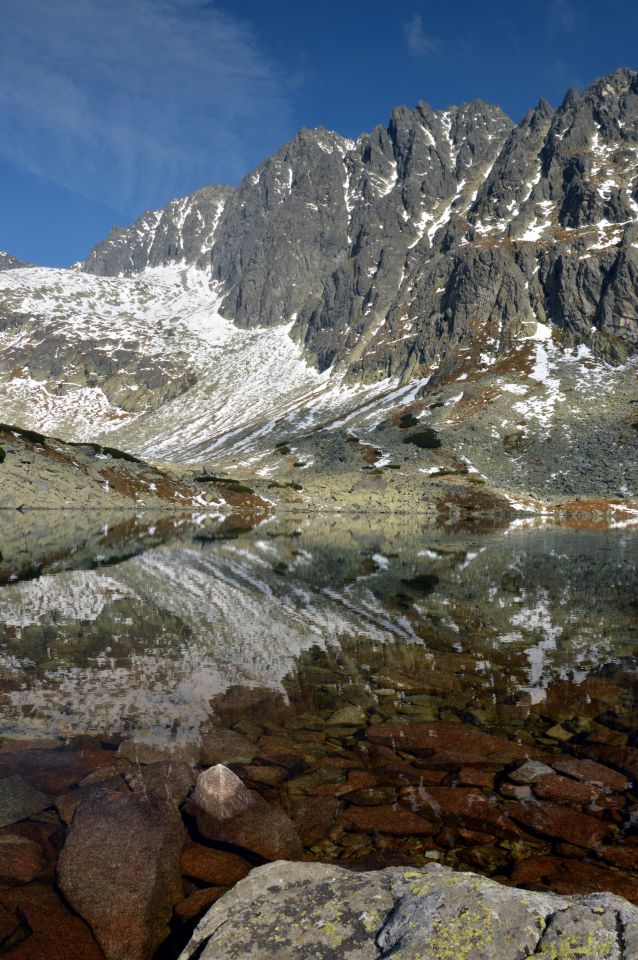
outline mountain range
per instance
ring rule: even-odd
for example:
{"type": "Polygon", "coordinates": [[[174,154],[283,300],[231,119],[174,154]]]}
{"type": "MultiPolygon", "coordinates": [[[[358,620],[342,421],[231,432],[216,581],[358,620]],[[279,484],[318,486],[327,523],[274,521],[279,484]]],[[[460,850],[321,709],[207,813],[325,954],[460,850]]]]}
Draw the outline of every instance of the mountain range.
{"type": "Polygon", "coordinates": [[[6,253],[0,256],[0,395],[5,421],[75,441],[104,441],[140,456],[185,464],[209,462],[320,506],[429,504],[433,489],[477,497],[481,484],[509,500],[612,496],[627,501],[638,491],[638,422],[635,355],[638,344],[638,72],[621,68],[581,92],[570,90],[556,111],[543,99],[516,125],[498,107],[479,101],[435,111],[424,102],[394,110],[388,123],[352,141],[324,129],[302,130],[237,186],[211,185],[114,230],[80,263],[66,270],[27,268],[6,253]]]}

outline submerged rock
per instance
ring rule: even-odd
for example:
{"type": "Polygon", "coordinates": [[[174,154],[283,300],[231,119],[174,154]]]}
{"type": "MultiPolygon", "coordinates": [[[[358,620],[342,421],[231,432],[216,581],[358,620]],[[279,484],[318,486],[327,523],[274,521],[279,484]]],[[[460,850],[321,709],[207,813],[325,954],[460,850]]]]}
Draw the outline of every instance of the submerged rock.
{"type": "Polygon", "coordinates": [[[43,810],[52,804],[50,799],[41,792],[33,787],[17,774],[0,780],[0,827],[15,823],[43,810]]]}
{"type": "Polygon", "coordinates": [[[399,867],[361,874],[322,864],[278,863],[258,868],[221,899],[204,916],[180,959],[221,960],[322,957],[373,960],[398,956],[423,960],[445,960],[462,957],[471,960],[515,960],[523,956],[566,957],[586,956],[590,960],[632,960],[638,949],[638,908],[609,893],[570,897],[512,889],[470,873],[457,873],[434,864],[421,870],[399,867]]]}
{"type": "Polygon", "coordinates": [[[150,960],[155,950],[168,934],[168,922],[175,904],[181,900],[180,858],[185,830],[173,804],[154,803],[143,796],[105,789],[97,789],[82,801],[75,815],[58,863],[58,881],[64,894],[74,909],[87,921],[108,960],[150,960]]]}
{"type": "Polygon", "coordinates": [[[302,848],[298,833],[292,821],[282,810],[269,804],[257,793],[248,789],[236,775],[225,766],[220,764],[200,773],[192,799],[187,806],[188,811],[195,817],[199,831],[206,837],[212,840],[226,842],[246,849],[267,860],[290,858],[300,855],[302,848]]]}

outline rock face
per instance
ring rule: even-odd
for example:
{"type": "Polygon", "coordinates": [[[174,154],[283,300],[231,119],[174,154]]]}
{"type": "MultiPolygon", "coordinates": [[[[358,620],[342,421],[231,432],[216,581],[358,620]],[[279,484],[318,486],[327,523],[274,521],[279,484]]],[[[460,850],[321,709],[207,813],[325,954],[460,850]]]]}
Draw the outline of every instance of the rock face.
{"type": "Polygon", "coordinates": [[[181,900],[180,859],[184,838],[184,828],[175,807],[152,802],[139,795],[97,788],[79,806],[58,861],[58,882],[66,898],[89,925],[108,960],[150,960],[155,950],[168,934],[167,925],[175,904],[181,900]]]}
{"type": "Polygon", "coordinates": [[[7,252],[0,251],[0,272],[3,271],[28,267],[31,265],[19,260],[7,252]]]}
{"type": "Polygon", "coordinates": [[[301,853],[301,842],[293,823],[283,811],[270,805],[257,793],[248,789],[234,773],[219,763],[200,774],[188,810],[195,816],[199,831],[209,839],[229,843],[246,849],[267,860],[295,857],[301,853]]]}
{"type": "Polygon", "coordinates": [[[86,272],[109,276],[127,276],[150,266],[155,267],[182,261],[194,263],[211,247],[219,220],[226,200],[234,192],[230,186],[213,185],[200,189],[188,197],[172,201],[160,210],[149,211],[144,214],[128,228],[113,227],[108,237],[93,249],[83,265],[86,272]]]}
{"type": "Polygon", "coordinates": [[[556,957],[587,956],[588,960],[631,960],[638,949],[638,908],[610,894],[569,897],[512,889],[467,873],[456,873],[435,865],[423,869],[391,868],[362,875],[327,865],[277,863],[257,869],[212,907],[199,924],[181,959],[222,960],[253,957],[263,960],[314,956],[368,960],[402,956],[433,960],[462,957],[472,960],[513,960],[522,956],[556,957]]]}
{"type": "Polygon", "coordinates": [[[127,230],[118,229],[92,252],[83,265],[89,271],[113,276],[172,261],[208,263],[224,315],[242,327],[294,323],[293,334],[321,371],[334,364],[367,381],[396,374],[406,380],[463,351],[499,353],[529,320],[553,321],[571,341],[586,341],[607,357],[622,356],[638,342],[638,173],[638,73],[621,68],[580,93],[571,89],[556,112],[543,100],[516,127],[497,107],[478,101],[436,112],[422,101],[413,109],[397,107],[388,122],[353,142],[322,129],[304,130],[243,180],[235,192],[214,186],[145,216],[127,230]]]}

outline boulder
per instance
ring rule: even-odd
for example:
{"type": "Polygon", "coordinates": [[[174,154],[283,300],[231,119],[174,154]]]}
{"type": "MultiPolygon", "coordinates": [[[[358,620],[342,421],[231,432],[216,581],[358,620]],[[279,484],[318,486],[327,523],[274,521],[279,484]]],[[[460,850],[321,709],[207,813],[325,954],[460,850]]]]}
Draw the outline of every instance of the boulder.
{"type": "Polygon", "coordinates": [[[44,869],[46,862],[42,849],[37,843],[27,837],[14,834],[4,834],[0,835],[0,883],[22,884],[31,882],[44,869]]]}
{"type": "Polygon", "coordinates": [[[524,760],[534,753],[531,748],[513,741],[486,733],[470,725],[448,721],[397,724],[389,723],[376,724],[367,729],[367,738],[369,742],[418,756],[428,757],[430,767],[448,769],[478,765],[498,769],[517,760],[524,760]]]}
{"type": "Polygon", "coordinates": [[[228,887],[208,887],[195,891],[175,906],[175,911],[176,915],[183,923],[187,923],[196,919],[200,916],[227,891],[228,887]]]}
{"type": "Polygon", "coordinates": [[[71,912],[50,886],[39,882],[0,891],[0,900],[5,911],[18,918],[24,939],[19,939],[7,955],[12,960],[104,960],[104,956],[88,926],[81,918],[71,912]]]}
{"type": "Polygon", "coordinates": [[[171,761],[179,761],[189,764],[199,763],[200,757],[200,750],[199,745],[193,742],[176,742],[172,741],[158,742],[131,738],[121,741],[117,751],[116,756],[130,761],[134,763],[143,765],[171,761]]]}
{"type": "Polygon", "coordinates": [[[588,849],[597,849],[610,833],[610,826],[598,819],[573,808],[549,801],[530,800],[521,802],[507,801],[503,804],[509,815],[520,824],[540,834],[588,849]]]}
{"type": "Polygon", "coordinates": [[[581,759],[568,757],[556,761],[553,765],[556,770],[578,780],[614,791],[624,791],[629,788],[630,782],[624,775],[615,770],[593,760],[581,759]]]}
{"type": "Polygon", "coordinates": [[[532,760],[525,763],[516,769],[510,772],[509,776],[511,780],[518,784],[533,784],[554,773],[553,769],[547,765],[541,762],[532,760]]]}
{"type": "Polygon", "coordinates": [[[251,866],[246,860],[236,854],[203,846],[202,844],[194,844],[184,850],[181,859],[181,868],[183,875],[202,881],[212,886],[219,886],[230,887],[242,879],[249,873],[251,866]]]}
{"type": "Polygon", "coordinates": [[[430,836],[438,831],[438,826],[431,821],[397,804],[383,804],[378,806],[368,807],[351,806],[344,814],[342,819],[347,829],[359,832],[370,832],[386,834],[394,836],[430,836]]]}
{"type": "Polygon", "coordinates": [[[206,766],[221,763],[226,765],[231,764],[249,764],[257,756],[258,750],[256,744],[243,734],[224,728],[216,728],[209,731],[203,732],[201,736],[201,763],[206,766]]]}
{"type": "Polygon", "coordinates": [[[51,800],[44,794],[35,788],[18,774],[0,779],[0,828],[23,820],[45,809],[51,805],[51,800]]]}
{"type": "Polygon", "coordinates": [[[180,860],[185,831],[174,805],[154,803],[141,795],[97,788],[78,807],[58,862],[58,882],[69,903],[88,923],[108,960],[149,960],[169,932],[167,927],[174,905],[182,899],[180,860]]]}
{"type": "Polygon", "coordinates": [[[261,960],[301,960],[306,957],[347,958],[354,960],[377,960],[381,956],[441,960],[464,957],[469,960],[519,960],[521,956],[586,957],[590,960],[632,960],[638,945],[638,909],[611,893],[575,897],[513,889],[470,873],[457,873],[435,864],[421,869],[394,867],[362,874],[323,864],[281,862],[257,868],[216,903],[201,920],[179,960],[238,960],[251,957],[261,960]]]}
{"type": "Polygon", "coordinates": [[[195,773],[190,765],[182,761],[175,761],[171,760],[157,762],[135,768],[125,775],[126,782],[131,790],[153,799],[162,800],[173,803],[179,806],[187,797],[196,781],[195,773]]]}
{"type": "Polygon", "coordinates": [[[219,764],[199,774],[193,797],[187,804],[186,809],[196,820],[200,833],[209,839],[219,842],[225,842],[248,850],[267,860],[285,859],[300,856],[302,848],[301,841],[293,823],[282,810],[267,803],[260,795],[246,787],[236,775],[225,766],[219,764]]]}
{"type": "Polygon", "coordinates": [[[90,773],[92,769],[88,764],[79,759],[75,751],[65,748],[50,749],[25,749],[6,751],[0,751],[0,778],[20,776],[36,789],[50,796],[55,796],[67,791],[90,773]]]}

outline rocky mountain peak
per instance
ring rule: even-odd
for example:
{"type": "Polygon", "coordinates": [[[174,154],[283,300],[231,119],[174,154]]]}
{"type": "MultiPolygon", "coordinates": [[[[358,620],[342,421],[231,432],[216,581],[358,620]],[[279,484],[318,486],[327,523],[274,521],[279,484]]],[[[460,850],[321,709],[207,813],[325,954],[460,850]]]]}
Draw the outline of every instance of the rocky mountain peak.
{"type": "Polygon", "coordinates": [[[7,252],[5,251],[0,251],[0,271],[16,269],[32,266],[16,258],[7,252]]]}
{"type": "Polygon", "coordinates": [[[237,189],[211,187],[144,216],[128,229],[117,228],[88,257],[84,269],[101,274],[128,274],[169,262],[195,263],[207,269],[222,316],[244,328],[291,324],[291,333],[318,369],[345,368],[349,376],[366,380],[395,375],[408,379],[443,361],[454,364],[461,342],[472,357],[506,350],[517,330],[539,321],[562,327],[569,337],[584,338],[605,355],[622,354],[638,339],[634,285],[638,207],[638,73],[624,68],[593,82],[584,92],[570,91],[556,111],[543,99],[515,126],[498,107],[479,100],[436,111],[426,102],[394,108],[386,126],[379,125],[353,142],[323,128],[304,129],[243,179],[237,189]]]}

